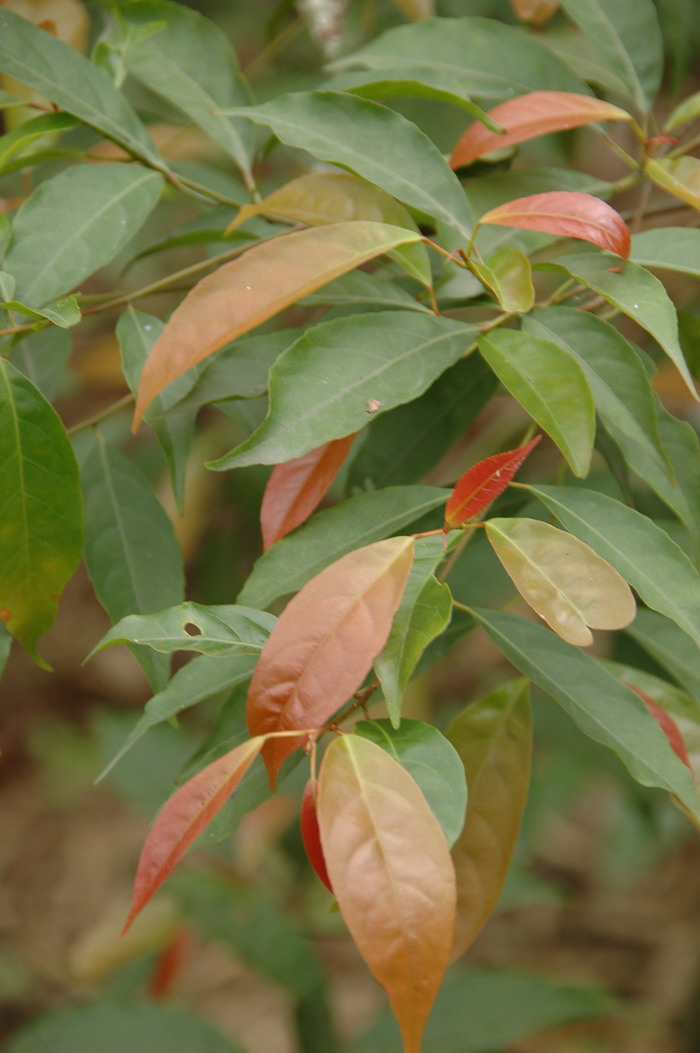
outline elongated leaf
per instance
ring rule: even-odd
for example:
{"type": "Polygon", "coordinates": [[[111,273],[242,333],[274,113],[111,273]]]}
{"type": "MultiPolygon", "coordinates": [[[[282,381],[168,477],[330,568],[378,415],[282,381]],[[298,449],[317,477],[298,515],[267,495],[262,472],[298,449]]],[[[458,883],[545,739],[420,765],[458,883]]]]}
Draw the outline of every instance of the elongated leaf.
{"type": "Polygon", "coordinates": [[[126,99],[112,84],[108,76],[79,53],[50,34],[3,7],[0,16],[0,71],[27,85],[59,107],[120,145],[135,157],[164,172],[168,168],[156,150],[145,128],[126,99]]]}
{"type": "MultiPolygon", "coordinates": [[[[183,597],[184,587],[182,558],[171,525],[148,480],[135,464],[96,435],[95,447],[82,466],[82,479],[85,496],[85,563],[99,600],[114,621],[132,613],[148,614],[180,602],[183,597]]],[[[169,660],[146,649],[135,647],[134,652],[154,689],[161,688],[168,678],[169,660]]]]}
{"type": "Polygon", "coordinates": [[[676,682],[697,699],[700,695],[700,655],[696,644],[672,622],[656,612],[642,609],[638,611],[635,621],[625,631],[664,668],[676,682]]]}
{"type": "Polygon", "coordinates": [[[700,210],[700,160],[693,157],[687,156],[675,159],[667,159],[663,158],[658,161],[651,159],[645,164],[645,172],[652,181],[674,196],[686,202],[694,208],[700,210]]]}
{"type": "Polygon", "coordinates": [[[13,239],[5,258],[5,267],[17,278],[15,297],[30,306],[39,306],[68,291],[114,257],[140,227],[157,202],[164,182],[159,174],[134,165],[108,163],[92,166],[83,165],[70,167],[40,185],[21,206],[13,222],[13,239]]]}
{"type": "Polygon", "coordinates": [[[507,874],[529,788],[532,745],[532,719],[527,681],[517,680],[508,683],[466,708],[451,724],[446,733],[448,739],[456,749],[465,770],[470,796],[465,826],[452,852],[457,882],[457,916],[453,950],[453,958],[462,955],[472,943],[495,907],[507,874]]]}
{"type": "Polygon", "coordinates": [[[532,282],[531,264],[527,256],[519,250],[505,245],[489,256],[485,264],[472,261],[471,268],[480,281],[494,294],[503,310],[509,312],[527,312],[533,307],[535,292],[532,282]]]}
{"type": "Polygon", "coordinates": [[[240,780],[263,746],[264,738],[258,737],[245,742],[203,770],[176,791],[159,814],[143,846],[135,879],[132,903],[123,932],[127,930],[133,921],[177,864],[188,848],[235,789],[240,780]]]}
{"type": "Polygon", "coordinates": [[[408,309],[422,313],[432,313],[430,309],[394,282],[376,275],[360,271],[353,271],[327,284],[300,300],[303,305],[325,306],[330,305],[353,306],[371,305],[388,309],[408,309]]]}
{"type": "Polygon", "coordinates": [[[668,711],[660,705],[640,688],[634,685],[630,684],[631,689],[641,698],[650,713],[654,717],[666,736],[672,749],[683,763],[692,771],[686,747],[678,725],[668,711]]]}
{"type": "Polygon", "coordinates": [[[60,328],[69,328],[79,323],[81,319],[81,314],[75,294],[54,302],[41,308],[32,308],[15,300],[5,301],[2,305],[5,309],[14,313],[38,319],[46,319],[60,328]]]}
{"type": "Polygon", "coordinates": [[[354,441],[354,434],[329,442],[296,459],[279,465],[274,468],[266,486],[261,506],[260,519],[264,551],[306,520],[320,502],[333,482],[354,441]]]}
{"type": "Polygon", "coordinates": [[[511,201],[487,212],[480,217],[479,224],[495,224],[540,231],[588,241],[625,258],[630,254],[630,231],[621,216],[607,204],[594,196],[577,192],[552,191],[511,201]]]}
{"type": "Polygon", "coordinates": [[[445,524],[452,527],[461,526],[487,508],[490,504],[507,486],[541,438],[538,434],[524,446],[517,449],[494,455],[479,462],[467,471],[457,483],[448,501],[445,512],[445,524]]]}
{"type": "MultiPolygon", "coordinates": [[[[247,704],[247,718],[251,736],[280,731],[317,728],[327,721],[361,684],[374,658],[385,643],[412,564],[414,539],[397,536],[349,553],[315,576],[288,604],[264,647],[252,678],[247,704]]],[[[270,739],[262,751],[272,786],[281,762],[309,736],[270,739]]]]}
{"type": "Polygon", "coordinates": [[[60,594],[77,567],[82,547],[82,508],[77,466],[71,445],[59,417],[29,379],[4,359],[0,358],[0,490],[2,494],[2,528],[0,532],[0,619],[38,664],[47,667],[36,651],[36,641],[51,625],[55,617],[60,594]]]}
{"type": "Polygon", "coordinates": [[[344,317],[312,327],[278,358],[270,370],[268,415],[262,424],[244,443],[208,466],[222,471],[248,464],[277,463],[301,456],[324,442],[359,431],[372,416],[420,396],[440,374],[457,362],[475,343],[477,329],[449,319],[407,311],[394,311],[344,317]]]}
{"type": "Polygon", "coordinates": [[[89,654],[87,660],[107,647],[117,644],[133,643],[148,646],[159,652],[168,653],[183,650],[223,656],[259,654],[275,623],[275,617],[265,612],[235,605],[209,606],[187,602],[151,615],[128,615],[111,628],[89,654]]]}
{"type": "Polygon", "coordinates": [[[678,325],[676,311],[661,282],[642,267],[629,261],[619,271],[619,261],[613,256],[589,253],[557,257],[556,263],[543,265],[561,269],[597,292],[652,335],[676,366],[691,393],[697,398],[694,383],[687,366],[678,339],[678,325]]]}
{"type": "Polygon", "coordinates": [[[442,830],[413,779],[391,756],[374,743],[357,736],[345,735],[332,742],[323,758],[319,782],[318,810],[323,848],[333,889],[343,916],[355,942],[377,981],[385,987],[403,1035],[405,1053],[419,1053],[422,1033],[448,963],[454,922],[455,900],[454,871],[442,830]]]}
{"type": "MultiPolygon", "coordinates": [[[[309,226],[315,226],[353,220],[366,220],[389,224],[409,230],[418,230],[415,222],[406,208],[383,190],[349,174],[336,172],[311,173],[303,175],[280,187],[259,203],[243,206],[229,227],[227,232],[254,216],[261,214],[288,219],[309,226]]],[[[430,262],[426,246],[418,243],[396,249],[390,254],[424,285],[431,285],[430,262]]]]}
{"type": "Polygon", "coordinates": [[[529,490],[538,497],[566,528],[590,546],[614,567],[633,587],[647,606],[670,618],[700,645],[700,575],[681,548],[655,523],[635,510],[601,493],[576,487],[530,486],[529,490]]]}
{"type": "Polygon", "coordinates": [[[332,508],[316,513],[308,522],[270,548],[256,563],[238,598],[241,603],[263,609],[277,598],[296,591],[321,570],[353,549],[390,536],[435,509],[447,499],[449,491],[438,487],[416,486],[390,487],[380,491],[361,493],[332,508]]]}
{"type": "MultiPolygon", "coordinates": [[[[0,137],[0,172],[6,167],[8,161],[16,155],[21,154],[35,141],[47,135],[74,127],[78,123],[77,119],[66,113],[52,113],[36,117],[24,122],[4,135],[0,137]]],[[[25,160],[30,163],[31,154],[25,160]]]]}
{"type": "Polygon", "coordinates": [[[490,519],[486,525],[487,535],[496,553],[524,599],[547,623],[562,638],[572,644],[586,646],[594,641],[588,627],[601,629],[619,629],[629,624],[635,616],[636,610],[633,595],[622,577],[587,545],[567,533],[541,521],[524,518],[511,519],[490,519]]]}
{"type": "Polygon", "coordinates": [[[487,127],[497,130],[497,126],[485,111],[471,100],[462,82],[462,78],[429,65],[416,65],[415,67],[405,66],[394,69],[384,67],[376,71],[355,71],[338,74],[323,85],[325,91],[344,91],[366,98],[389,98],[393,97],[424,98],[451,104],[467,111],[476,119],[485,123],[487,127]]]}
{"type": "Polygon", "coordinates": [[[664,126],[664,131],[669,132],[681,124],[687,121],[695,119],[700,115],[700,92],[696,92],[683,100],[672,112],[664,126]]]}
{"type": "Polygon", "coordinates": [[[420,234],[383,224],[351,221],[292,233],[254,247],[239,258],[224,265],[198,283],[174,312],[150,354],[143,371],[137,404],[135,423],[139,422],[147,406],[165,386],[220,347],[251,329],[314,289],[364,262],[401,244],[420,240],[420,234]]]}
{"type": "Polygon", "coordinates": [[[504,385],[523,407],[550,436],[566,458],[575,475],[583,477],[588,473],[595,431],[595,416],[593,400],[584,372],[558,345],[523,332],[498,330],[480,338],[479,348],[482,355],[504,385]]]}
{"type": "Polygon", "coordinates": [[[544,134],[569,129],[594,122],[616,120],[632,120],[632,116],[620,108],[590,96],[563,92],[535,91],[510,99],[489,111],[489,116],[505,130],[501,133],[492,131],[476,120],[459,139],[450,158],[450,166],[455,169],[470,164],[484,154],[516,144],[544,134]]]}
{"type": "Polygon", "coordinates": [[[307,783],[302,798],[300,820],[300,827],[305,850],[308,858],[316,874],[329,891],[333,892],[324,857],[318,820],[316,801],[317,797],[317,782],[310,779],[307,783]]]}
{"type": "Polygon", "coordinates": [[[664,227],[646,231],[633,235],[630,259],[643,266],[686,273],[700,278],[700,230],[695,228],[677,227],[664,227]]]}
{"type": "Polygon", "coordinates": [[[233,158],[249,186],[254,185],[249,163],[253,143],[244,122],[230,120],[214,111],[225,106],[246,105],[249,101],[249,90],[238,69],[236,58],[224,33],[211,21],[182,5],[161,0],[138,0],[120,4],[118,15],[131,32],[152,23],[160,23],[157,31],[142,37],[125,50],[124,60],[126,68],[151,90],[185,113],[233,158]]]}
{"type": "Polygon", "coordinates": [[[654,100],[660,84],[663,67],[663,44],[656,11],[652,0],[643,0],[631,7],[625,0],[561,0],[562,8],[590,39],[608,67],[624,85],[632,102],[643,113],[647,112],[654,100]]]}
{"type": "Polygon", "coordinates": [[[368,100],[337,92],[313,91],[282,96],[268,103],[231,112],[268,127],[284,144],[303,149],[323,161],[338,165],[361,177],[405,204],[439,220],[468,238],[472,227],[471,212],[463,190],[431,140],[413,124],[397,113],[368,100]]]}
{"type": "Polygon", "coordinates": [[[387,752],[412,776],[441,826],[449,847],[453,845],[463,830],[467,805],[467,785],[463,765],[454,747],[438,729],[421,721],[404,719],[396,729],[388,719],[377,719],[357,722],[354,733],[375,743],[387,752]]]}

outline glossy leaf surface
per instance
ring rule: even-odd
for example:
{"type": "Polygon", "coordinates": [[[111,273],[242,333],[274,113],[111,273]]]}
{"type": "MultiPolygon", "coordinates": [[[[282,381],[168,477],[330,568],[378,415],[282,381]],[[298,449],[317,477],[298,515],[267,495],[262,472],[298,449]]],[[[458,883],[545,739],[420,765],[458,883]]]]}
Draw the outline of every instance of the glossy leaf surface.
{"type": "Polygon", "coordinates": [[[332,742],[323,759],[319,780],[318,812],[323,848],[333,889],[350,933],[375,978],[384,986],[403,1035],[405,1053],[419,1053],[422,1034],[449,959],[454,923],[455,901],[454,871],[442,830],[412,777],[387,753],[373,742],[354,735],[345,735],[332,742]]]}
{"type": "Polygon", "coordinates": [[[480,217],[479,224],[493,224],[546,232],[560,236],[585,240],[626,258],[630,250],[630,231],[620,214],[598,198],[591,195],[569,191],[551,191],[513,200],[487,212],[480,217]]]}
{"type": "Polygon", "coordinates": [[[457,751],[465,771],[470,794],[466,823],[452,851],[457,883],[457,916],[452,957],[460,957],[472,943],[495,907],[507,874],[529,788],[532,745],[532,719],[527,681],[519,680],[508,683],[467,707],[449,726],[446,735],[457,751]]]}
{"type": "Polygon", "coordinates": [[[696,209],[700,210],[700,159],[693,157],[686,156],[676,159],[649,160],[645,167],[645,172],[652,181],[674,196],[684,201],[696,209]]]}
{"type": "Polygon", "coordinates": [[[445,516],[445,526],[457,527],[462,525],[485,510],[494,499],[505,489],[541,438],[539,434],[522,447],[489,457],[477,463],[463,475],[455,486],[446,507],[445,516]]]}
{"type": "MultiPolygon", "coordinates": [[[[412,564],[414,540],[397,536],[348,553],[310,580],[284,609],[261,654],[253,676],[247,702],[248,725],[252,736],[273,732],[318,728],[332,716],[361,684],[373,660],[385,643],[412,564]]],[[[272,739],[264,746],[263,755],[273,786],[281,762],[303,743],[305,736],[272,739]]]]}

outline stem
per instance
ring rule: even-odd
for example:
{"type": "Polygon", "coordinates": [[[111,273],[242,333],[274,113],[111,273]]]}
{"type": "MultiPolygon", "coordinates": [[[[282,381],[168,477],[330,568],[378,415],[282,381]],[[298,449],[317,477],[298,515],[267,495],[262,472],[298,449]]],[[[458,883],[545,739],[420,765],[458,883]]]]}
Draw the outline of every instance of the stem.
{"type": "Polygon", "coordinates": [[[436,576],[438,582],[444,582],[474,535],[473,528],[482,524],[468,524],[463,530],[462,537],[445,563],[436,576]]]}
{"type": "Polygon", "coordinates": [[[100,411],[71,427],[66,429],[68,435],[73,435],[85,430],[99,423],[103,420],[122,409],[130,405],[134,400],[134,395],[129,393],[100,411]]]}

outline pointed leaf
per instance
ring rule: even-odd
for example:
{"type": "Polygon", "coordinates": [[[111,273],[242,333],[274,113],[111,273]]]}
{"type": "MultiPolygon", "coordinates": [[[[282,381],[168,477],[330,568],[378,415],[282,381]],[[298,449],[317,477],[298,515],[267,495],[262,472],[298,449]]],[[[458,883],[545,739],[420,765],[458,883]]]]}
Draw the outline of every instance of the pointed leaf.
{"type": "Polygon", "coordinates": [[[78,566],[82,545],[82,505],[77,466],[71,445],[59,417],[33,384],[7,360],[0,358],[0,490],[2,494],[2,528],[0,532],[0,619],[14,637],[20,641],[34,660],[44,666],[36,651],[36,641],[51,625],[55,617],[60,594],[78,566]]]}
{"type": "Polygon", "coordinates": [[[137,869],[131,906],[123,932],[127,930],[133,921],[177,864],[186,851],[229,797],[263,746],[264,737],[256,737],[242,744],[204,769],[176,791],[159,814],[144,844],[137,869]]]}
{"type": "Polygon", "coordinates": [[[470,164],[484,154],[516,144],[544,134],[573,128],[594,122],[616,120],[633,120],[630,114],[620,108],[590,96],[571,93],[548,91],[535,91],[510,99],[489,111],[489,116],[504,129],[503,135],[492,131],[476,120],[458,140],[450,159],[450,165],[454,169],[470,164]]]}
{"type": "Polygon", "coordinates": [[[354,735],[345,735],[332,742],[324,756],[319,779],[318,811],[322,843],[331,881],[342,914],[354,940],[375,978],[385,987],[402,1032],[405,1053],[419,1053],[422,1033],[449,959],[454,923],[455,897],[454,872],[443,832],[412,777],[388,754],[372,742],[354,735]]]}
{"type": "MultiPolygon", "coordinates": [[[[297,729],[318,728],[334,714],[361,684],[375,657],[385,643],[412,564],[414,538],[395,537],[353,551],[322,571],[303,587],[284,610],[262,652],[251,683],[247,704],[248,724],[252,735],[297,729]]],[[[272,785],[282,761],[304,742],[304,736],[273,739],[265,745],[263,755],[272,785]]]]}
{"type": "Polygon", "coordinates": [[[672,195],[686,202],[696,209],[700,210],[700,160],[694,157],[686,156],[675,159],[648,160],[645,166],[645,173],[652,181],[672,195]]]}
{"type": "Polygon", "coordinates": [[[490,504],[507,486],[542,437],[539,434],[522,447],[489,457],[477,463],[462,476],[456,485],[448,501],[445,512],[445,524],[449,527],[461,526],[486,509],[490,504]]]}
{"type": "Polygon", "coordinates": [[[687,121],[696,119],[700,114],[700,91],[694,93],[683,100],[673,111],[664,125],[664,131],[669,132],[681,124],[687,121]]]}
{"type": "Polygon", "coordinates": [[[640,609],[634,622],[626,628],[626,632],[666,670],[672,678],[695,698],[700,697],[700,653],[696,644],[672,622],[665,617],[653,611],[640,609]]]}
{"type": "Polygon", "coordinates": [[[584,373],[580,366],[556,344],[534,337],[529,333],[500,329],[480,338],[479,348],[482,355],[504,385],[523,407],[553,440],[566,458],[575,476],[586,477],[589,468],[595,432],[595,412],[591,392],[584,373]]]}
{"type": "Polygon", "coordinates": [[[527,681],[517,680],[508,683],[466,708],[451,724],[445,735],[459,753],[470,790],[470,799],[465,826],[452,852],[457,882],[457,917],[452,957],[460,957],[473,942],[496,905],[508,871],[529,789],[532,745],[532,719],[527,681]]]}
{"type": "Polygon", "coordinates": [[[198,283],[174,312],[152,350],[143,371],[137,404],[135,423],[139,422],[147,406],[166,385],[217,349],[256,326],[317,287],[398,245],[420,240],[420,234],[379,223],[353,221],[291,233],[256,246],[239,258],[227,263],[198,283]]]}
{"type": "Polygon", "coordinates": [[[493,293],[505,312],[527,312],[533,307],[535,292],[532,282],[531,264],[527,256],[519,250],[505,245],[488,257],[486,263],[471,262],[471,269],[485,287],[493,293]]]}
{"type": "Polygon", "coordinates": [[[489,211],[480,217],[479,224],[493,224],[540,231],[588,241],[625,258],[630,254],[630,230],[617,212],[598,198],[588,194],[564,191],[551,191],[514,200],[489,211]]]}
{"type": "Polygon", "coordinates": [[[644,267],[648,267],[681,272],[700,278],[700,230],[695,228],[677,227],[665,227],[644,231],[633,235],[630,259],[644,267]]]}
{"type": "Polygon", "coordinates": [[[32,308],[15,300],[9,300],[0,305],[9,311],[37,319],[46,319],[60,328],[67,329],[79,323],[81,319],[81,313],[75,294],[56,301],[39,308],[32,308]]]}
{"type": "Polygon", "coordinates": [[[332,484],[352,445],[355,435],[349,435],[325,444],[300,457],[276,466],[273,470],[266,486],[261,506],[260,519],[264,551],[306,520],[318,505],[332,484]]]}
{"type": "Polygon", "coordinates": [[[302,798],[300,820],[300,827],[305,850],[308,858],[316,874],[329,891],[333,893],[332,887],[324,858],[317,812],[317,782],[311,778],[307,783],[302,798]]]}
{"type": "Polygon", "coordinates": [[[208,465],[220,471],[249,464],[282,462],[301,455],[327,441],[359,431],[371,417],[419,397],[441,373],[458,361],[475,345],[477,331],[473,326],[440,317],[408,311],[387,312],[354,315],[314,325],[276,360],[270,371],[268,413],[263,423],[239,447],[208,465]]]}
{"type": "MultiPolygon", "coordinates": [[[[0,137],[0,173],[4,169],[8,161],[18,154],[22,154],[31,143],[49,134],[61,131],[75,127],[79,122],[69,114],[60,112],[47,114],[27,120],[0,137]]],[[[21,157],[27,164],[31,164],[31,154],[21,157]]]]}
{"type": "Polygon", "coordinates": [[[668,711],[666,710],[640,688],[632,684],[628,685],[641,698],[650,713],[654,717],[666,736],[672,749],[683,763],[692,771],[686,747],[678,725],[668,711]]]}

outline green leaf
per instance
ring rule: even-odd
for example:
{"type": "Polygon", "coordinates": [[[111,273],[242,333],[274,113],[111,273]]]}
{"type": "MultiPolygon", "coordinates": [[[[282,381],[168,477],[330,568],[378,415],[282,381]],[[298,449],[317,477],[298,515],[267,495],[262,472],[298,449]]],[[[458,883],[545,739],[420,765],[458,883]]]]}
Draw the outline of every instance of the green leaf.
{"type": "Polygon", "coordinates": [[[628,260],[620,270],[619,258],[607,253],[588,252],[557,257],[556,262],[540,265],[546,268],[561,269],[598,293],[651,334],[676,366],[693,396],[696,397],[694,383],[687,366],[678,339],[678,323],[676,311],[661,282],[642,267],[628,260]]]}
{"type": "MultiPolygon", "coordinates": [[[[487,211],[514,199],[550,191],[567,191],[588,193],[606,200],[612,195],[613,189],[611,184],[589,174],[570,169],[553,167],[549,168],[531,168],[491,172],[487,175],[471,179],[469,183],[469,199],[477,218],[487,211]]],[[[486,227],[479,231],[479,238],[488,232],[486,227]]]]}
{"type": "Polygon", "coordinates": [[[71,351],[71,342],[67,331],[54,327],[48,327],[36,332],[27,333],[13,347],[10,358],[11,362],[26,376],[33,382],[47,400],[52,400],[59,390],[65,378],[66,367],[71,351]]]}
{"type": "MultiPolygon", "coordinates": [[[[114,622],[131,613],[148,614],[182,601],[184,588],[182,559],[171,525],[148,480],[135,464],[96,434],[94,447],[82,467],[86,525],[85,562],[99,600],[114,622]]],[[[168,677],[169,660],[144,648],[134,647],[134,652],[154,689],[161,687],[168,677]]]]}
{"type": "Polygon", "coordinates": [[[564,455],[575,475],[585,477],[589,468],[595,432],[595,416],[593,399],[582,367],[556,344],[527,333],[500,329],[480,338],[479,349],[488,364],[517,401],[550,436],[564,455]]]}
{"type": "Polygon", "coordinates": [[[616,752],[634,779],[643,785],[659,787],[677,795],[695,817],[700,817],[700,798],[688,770],[672,750],[665,735],[639,698],[631,690],[620,684],[592,658],[544,628],[512,615],[473,608],[472,614],[515,667],[558,702],[568,713],[586,735],[616,752]]]}
{"type": "Polygon", "coordinates": [[[301,305],[333,305],[344,306],[367,305],[389,309],[406,309],[428,314],[432,314],[431,310],[395,282],[361,271],[351,271],[327,284],[299,301],[301,305]]]}
{"type": "Polygon", "coordinates": [[[604,59],[605,63],[626,87],[629,98],[643,114],[650,109],[658,91],[663,70],[663,42],[656,11],[652,0],[640,0],[632,5],[625,0],[560,0],[563,9],[593,43],[597,53],[604,59]]]}
{"type": "Polygon", "coordinates": [[[27,378],[5,359],[0,358],[0,489],[3,494],[0,544],[0,617],[12,635],[19,640],[37,663],[48,668],[36,651],[36,641],[51,625],[55,617],[60,593],[75,571],[80,557],[82,540],[82,513],[78,471],[71,445],[61,421],[51,406],[27,378]]]}
{"type": "Polygon", "coordinates": [[[630,259],[642,266],[685,273],[700,278],[700,230],[688,227],[664,227],[646,231],[633,235],[630,259]]]}
{"type": "Polygon", "coordinates": [[[353,316],[322,323],[310,329],[276,360],[270,371],[268,416],[261,426],[240,446],[208,466],[221,471],[248,464],[275,464],[298,457],[328,441],[359,431],[372,415],[419,397],[440,374],[464,355],[475,342],[476,328],[444,318],[397,311],[353,316]]]}
{"type": "Polygon", "coordinates": [[[35,141],[53,133],[72,128],[79,123],[76,118],[67,113],[52,113],[29,119],[0,137],[0,173],[4,170],[8,161],[16,155],[21,153],[35,141]]]}
{"type": "Polygon", "coordinates": [[[118,16],[132,30],[160,21],[162,27],[128,47],[124,59],[127,70],[152,91],[183,112],[234,159],[249,187],[254,185],[251,169],[252,136],[244,121],[233,121],[217,112],[222,107],[247,105],[250,101],[250,91],[238,68],[236,57],[225,34],[212,22],[197,12],[166,0],[134,0],[119,5],[118,16]]]}
{"type": "Polygon", "coordinates": [[[468,239],[472,228],[471,212],[462,187],[431,140],[412,123],[397,113],[373,102],[340,93],[315,91],[285,95],[263,105],[228,112],[266,126],[285,144],[305,150],[321,160],[338,165],[365,179],[405,204],[442,221],[468,239]]]}
{"type": "MultiPolygon", "coordinates": [[[[67,292],[99,268],[112,260],[141,226],[157,202],[163,185],[162,176],[136,165],[106,163],[70,167],[40,185],[19,208],[13,223],[13,238],[5,259],[5,266],[17,279],[15,298],[33,307],[40,306],[67,292]]],[[[6,11],[0,19],[10,15],[6,11]]]]}
{"type": "MultiPolygon", "coordinates": [[[[75,50],[45,31],[4,7],[0,15],[0,71],[16,79],[121,146],[135,157],[166,173],[167,167],[155,148],[145,128],[126,99],[112,84],[108,76],[75,50]]],[[[97,169],[90,167],[93,175],[97,169]]]]}
{"type": "Polygon", "coordinates": [[[11,648],[12,637],[3,624],[0,624],[0,678],[4,671],[11,648]]]}
{"type": "Polygon", "coordinates": [[[532,282],[531,268],[529,260],[525,254],[517,249],[506,246],[499,249],[488,257],[485,263],[479,264],[472,262],[472,267],[477,277],[495,296],[503,310],[507,312],[527,312],[533,307],[535,292],[532,282]]]}
{"type": "Polygon", "coordinates": [[[674,471],[674,483],[670,483],[665,475],[656,472],[656,466],[650,463],[643,474],[634,462],[631,466],[647,481],[666,504],[674,510],[687,529],[696,546],[700,543],[700,441],[690,422],[679,420],[666,410],[657,397],[657,411],[660,435],[674,471]]]}
{"type": "MultiPolygon", "coordinates": [[[[2,302],[2,306],[6,306],[7,302],[10,301],[14,293],[16,282],[14,276],[4,270],[0,272],[0,299],[2,302]]],[[[9,224],[8,226],[8,235],[9,233],[9,224]]]]}
{"type": "Polygon", "coordinates": [[[540,499],[559,520],[564,527],[591,547],[606,560],[631,584],[645,604],[671,619],[700,645],[700,574],[679,546],[655,523],[635,510],[601,493],[577,487],[543,486],[531,485],[526,488],[540,499]]]}
{"type": "Polygon", "coordinates": [[[280,597],[296,591],[307,581],[346,553],[392,535],[444,503],[449,495],[448,490],[425,486],[389,487],[389,488],[357,495],[332,508],[317,513],[292,534],[280,540],[258,559],[238,598],[240,603],[262,609],[280,597]]]}
{"type": "Polygon", "coordinates": [[[436,565],[447,555],[442,536],[416,539],[414,562],[385,646],[374,661],[374,668],[381,685],[391,721],[395,728],[399,728],[403,692],[428,644],[448,626],[452,611],[452,599],[449,587],[444,583],[439,583],[434,576],[436,565]]]}
{"type": "Polygon", "coordinates": [[[17,301],[12,300],[4,302],[1,306],[7,310],[38,319],[44,319],[51,322],[60,328],[69,328],[79,323],[82,317],[75,295],[71,295],[60,300],[55,301],[39,309],[34,309],[17,301]]]}
{"type": "Polygon", "coordinates": [[[683,100],[673,111],[664,126],[664,131],[669,132],[681,124],[687,121],[696,119],[700,114],[700,91],[692,94],[683,100]]]}
{"type": "Polygon", "coordinates": [[[387,719],[359,721],[354,728],[355,733],[376,743],[404,767],[415,780],[440,824],[450,847],[454,844],[464,824],[467,801],[467,786],[462,763],[453,745],[433,726],[417,720],[402,720],[398,729],[387,719]]]}
{"type": "Polygon", "coordinates": [[[639,609],[636,619],[625,631],[679,684],[695,698],[700,698],[700,652],[688,635],[665,617],[653,611],[639,609]]]}

